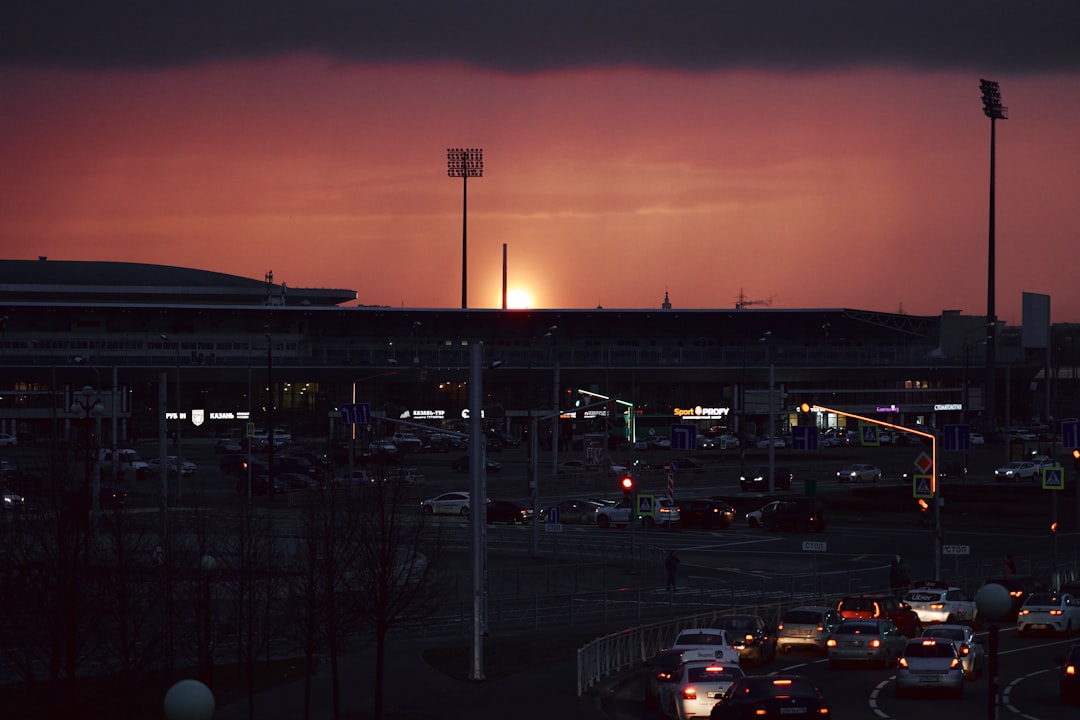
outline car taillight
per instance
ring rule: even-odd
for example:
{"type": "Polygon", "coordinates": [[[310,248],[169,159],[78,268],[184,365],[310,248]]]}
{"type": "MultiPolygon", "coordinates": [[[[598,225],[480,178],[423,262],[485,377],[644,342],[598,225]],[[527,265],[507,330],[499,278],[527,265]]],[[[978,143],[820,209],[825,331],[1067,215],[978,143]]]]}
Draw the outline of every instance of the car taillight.
{"type": "Polygon", "coordinates": [[[826,642],[826,646],[829,647],[835,647],[837,643],[836,642],[833,638],[829,638],[826,642]]]}
{"type": "Polygon", "coordinates": [[[683,695],[684,699],[691,700],[695,700],[697,697],[696,688],[689,686],[683,689],[683,695]]]}
{"type": "Polygon", "coordinates": [[[950,664],[950,669],[954,669],[957,668],[960,664],[960,660],[957,658],[953,658],[950,664]]]}
{"type": "Polygon", "coordinates": [[[824,626],[820,625],[819,624],[816,628],[817,633],[818,632],[822,632],[825,630],[824,626]]]}
{"type": "Polygon", "coordinates": [[[929,605],[929,608],[935,610],[940,610],[944,608],[944,603],[933,603],[929,605]]]}
{"type": "Polygon", "coordinates": [[[1063,614],[1063,610],[1057,609],[1053,610],[1050,610],[1049,613],[1050,615],[1055,616],[1061,615],[1063,614]]]}
{"type": "Polygon", "coordinates": [[[880,639],[874,639],[869,643],[870,647],[877,648],[881,646],[881,642],[880,639]]]}
{"type": "Polygon", "coordinates": [[[1075,665],[1066,665],[1064,671],[1066,675],[1072,676],[1076,675],[1077,670],[1075,665]]]}
{"type": "Polygon", "coordinates": [[[898,666],[903,668],[907,668],[909,666],[905,657],[901,657],[899,658],[898,659],[898,666]]]}
{"type": "Polygon", "coordinates": [[[1030,611],[1025,609],[1023,610],[1021,610],[1019,614],[1021,615],[1025,615],[1029,614],[1030,611]]]}
{"type": "Polygon", "coordinates": [[[966,643],[962,643],[959,649],[959,653],[962,655],[968,655],[970,652],[970,647],[966,643]]]}

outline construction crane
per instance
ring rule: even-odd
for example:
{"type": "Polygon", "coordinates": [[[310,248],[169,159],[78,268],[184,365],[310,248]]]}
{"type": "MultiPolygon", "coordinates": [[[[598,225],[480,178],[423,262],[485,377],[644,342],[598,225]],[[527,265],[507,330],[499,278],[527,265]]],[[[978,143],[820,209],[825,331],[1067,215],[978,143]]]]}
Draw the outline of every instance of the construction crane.
{"type": "Polygon", "coordinates": [[[742,309],[747,306],[758,305],[770,306],[775,296],[770,296],[766,299],[757,299],[753,300],[747,299],[745,294],[742,288],[741,288],[735,304],[735,309],[742,309]]]}

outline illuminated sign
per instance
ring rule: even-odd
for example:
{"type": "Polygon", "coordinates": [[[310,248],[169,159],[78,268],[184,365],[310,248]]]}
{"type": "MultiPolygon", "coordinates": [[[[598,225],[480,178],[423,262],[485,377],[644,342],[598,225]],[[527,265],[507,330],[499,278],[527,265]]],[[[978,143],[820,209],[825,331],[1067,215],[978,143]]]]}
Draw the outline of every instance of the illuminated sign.
{"type": "Polygon", "coordinates": [[[413,410],[406,410],[401,413],[400,418],[403,419],[409,419],[409,418],[421,420],[441,420],[445,418],[445,410],[437,409],[417,409],[413,410]]]}
{"type": "MultiPolygon", "coordinates": [[[[205,420],[217,421],[247,420],[250,416],[250,411],[227,411],[209,412],[199,409],[192,409],[192,420],[194,424],[199,425],[205,420]]],[[[177,412],[166,412],[166,419],[174,422],[177,418],[177,412]]],[[[188,418],[187,412],[182,412],[179,419],[184,420],[188,418]]]]}
{"type": "Polygon", "coordinates": [[[940,404],[936,404],[932,407],[934,411],[959,411],[963,409],[962,403],[942,403],[940,404]]]}
{"type": "Polygon", "coordinates": [[[715,419],[727,417],[730,413],[730,408],[726,407],[710,407],[696,406],[693,408],[674,408],[673,414],[678,417],[686,419],[715,419]]]}
{"type": "Polygon", "coordinates": [[[894,404],[890,406],[880,406],[876,408],[876,412],[881,413],[899,413],[899,408],[894,404]]]}

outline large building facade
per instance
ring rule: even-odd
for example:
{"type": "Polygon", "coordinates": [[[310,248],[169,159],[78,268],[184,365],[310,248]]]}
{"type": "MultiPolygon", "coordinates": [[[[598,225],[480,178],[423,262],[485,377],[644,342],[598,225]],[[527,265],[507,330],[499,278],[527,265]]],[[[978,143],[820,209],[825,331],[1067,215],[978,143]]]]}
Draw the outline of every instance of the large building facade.
{"type": "MultiPolygon", "coordinates": [[[[394,308],[344,305],[356,299],[355,291],[301,289],[198,270],[123,263],[0,260],[0,429],[26,439],[69,433],[90,401],[113,443],[160,432],[162,418],[180,420],[184,437],[217,436],[264,424],[272,406],[274,422],[307,437],[339,438],[342,403],[367,402],[375,419],[365,431],[375,436],[394,431],[382,418],[457,428],[468,414],[471,346],[482,345],[483,371],[484,422],[521,437],[531,417],[564,416],[544,432],[567,442],[585,433],[665,434],[675,422],[756,434],[785,429],[804,400],[904,425],[984,424],[985,318],[952,312],[926,317],[845,309],[657,309],[531,310],[394,308]],[[597,394],[613,400],[597,407],[597,394]]],[[[1053,328],[1051,350],[1024,350],[1018,328],[998,330],[995,427],[1078,414],[1072,379],[1077,357],[1070,328],[1053,328]]]]}

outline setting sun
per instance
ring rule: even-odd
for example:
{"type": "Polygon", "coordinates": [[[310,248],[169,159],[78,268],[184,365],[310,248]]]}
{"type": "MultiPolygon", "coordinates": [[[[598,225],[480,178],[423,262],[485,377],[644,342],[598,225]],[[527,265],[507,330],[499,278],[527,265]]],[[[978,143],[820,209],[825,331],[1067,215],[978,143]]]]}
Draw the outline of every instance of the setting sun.
{"type": "Polygon", "coordinates": [[[508,291],[507,296],[507,309],[527,309],[531,307],[531,297],[527,290],[520,289],[513,289],[508,291]]]}

